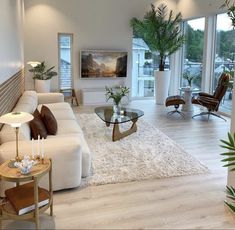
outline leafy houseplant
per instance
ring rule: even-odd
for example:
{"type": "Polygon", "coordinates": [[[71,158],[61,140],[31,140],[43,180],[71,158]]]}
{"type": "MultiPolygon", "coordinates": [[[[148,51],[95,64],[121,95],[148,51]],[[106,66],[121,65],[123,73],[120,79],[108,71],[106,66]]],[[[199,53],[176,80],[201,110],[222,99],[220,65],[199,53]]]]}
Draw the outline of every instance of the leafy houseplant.
{"type": "Polygon", "coordinates": [[[231,20],[233,28],[235,28],[235,6],[234,2],[233,4],[230,4],[230,0],[226,0],[223,2],[225,3],[221,5],[221,8],[225,8],[226,7],[228,11],[227,10],[227,14],[231,20]]]}
{"type": "Polygon", "coordinates": [[[55,66],[51,67],[47,69],[44,61],[42,62],[36,63],[36,65],[34,65],[32,69],[29,69],[29,72],[33,73],[33,78],[35,81],[35,88],[37,92],[42,93],[46,93],[50,92],[50,79],[58,74],[54,71],[53,70],[55,66]]]}
{"type": "Polygon", "coordinates": [[[29,72],[33,73],[33,79],[43,80],[47,80],[53,78],[51,77],[57,76],[57,72],[53,71],[52,71],[55,67],[56,66],[51,67],[48,69],[46,69],[46,66],[44,61],[42,62],[31,69],[29,69],[29,72]]]}
{"type": "Polygon", "coordinates": [[[188,86],[190,86],[191,88],[193,80],[197,77],[194,75],[192,75],[188,72],[184,72],[183,74],[183,78],[187,80],[188,84],[188,86]]]}
{"type": "Polygon", "coordinates": [[[124,86],[117,87],[111,88],[110,88],[106,86],[105,85],[106,94],[105,92],[107,102],[109,99],[113,99],[114,105],[113,107],[114,113],[118,113],[119,111],[119,105],[121,101],[122,98],[128,95],[129,91],[130,91],[128,87],[124,86]]]}
{"type": "MultiPolygon", "coordinates": [[[[235,203],[235,188],[234,188],[231,186],[226,186],[226,193],[228,198],[232,200],[233,203],[235,203]]],[[[232,204],[226,200],[224,201],[227,206],[235,213],[235,205],[232,204]]]]}
{"type": "Polygon", "coordinates": [[[106,86],[105,88],[106,92],[106,95],[105,93],[108,102],[109,99],[113,99],[114,103],[117,105],[119,105],[120,102],[123,97],[127,96],[129,92],[129,88],[125,86],[116,87],[112,88],[110,88],[106,86]]]}
{"type": "MultiPolygon", "coordinates": [[[[227,152],[221,154],[222,156],[226,156],[226,158],[221,161],[224,162],[228,162],[222,167],[230,167],[229,170],[230,171],[235,171],[235,132],[234,134],[228,133],[228,140],[220,140],[223,144],[224,145],[219,145],[223,148],[227,149],[227,152]]],[[[226,193],[228,198],[230,198],[235,204],[235,188],[231,186],[227,186],[226,193]]],[[[232,204],[227,201],[225,201],[225,203],[234,213],[235,211],[235,205],[232,204]]]]}
{"type": "Polygon", "coordinates": [[[159,67],[159,71],[164,71],[165,67],[165,61],[166,57],[172,54],[184,45],[185,37],[181,32],[180,24],[182,21],[182,16],[180,12],[173,18],[173,11],[171,10],[167,19],[168,11],[167,6],[163,4],[156,8],[152,3],[151,6],[151,10],[147,12],[144,16],[143,20],[138,20],[136,17],[132,18],[130,23],[135,37],[138,37],[143,39],[153,53],[159,53],[160,60],[159,67]]]}

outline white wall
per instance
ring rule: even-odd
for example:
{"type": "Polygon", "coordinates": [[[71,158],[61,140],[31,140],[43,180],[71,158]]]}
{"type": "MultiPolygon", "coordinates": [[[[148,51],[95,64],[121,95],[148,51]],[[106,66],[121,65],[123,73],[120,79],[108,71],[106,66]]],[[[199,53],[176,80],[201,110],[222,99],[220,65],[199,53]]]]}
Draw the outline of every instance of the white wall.
{"type": "Polygon", "coordinates": [[[181,12],[184,19],[188,19],[203,16],[208,16],[208,15],[220,12],[224,12],[226,10],[224,9],[220,9],[220,7],[224,2],[224,0],[179,0],[177,6],[178,11],[180,11],[181,12]]]}
{"type": "MultiPolygon", "coordinates": [[[[128,51],[128,76],[125,83],[130,87],[131,81],[132,30],[129,24],[131,17],[137,17],[142,18],[144,14],[150,7],[153,0],[25,0],[25,62],[32,60],[36,60],[40,61],[45,60],[48,65],[55,65],[58,67],[57,33],[60,32],[74,33],[74,77],[75,89],[109,86],[122,83],[124,80],[83,80],[79,79],[79,51],[83,49],[120,50],[128,51]]],[[[27,88],[33,88],[33,80],[26,69],[27,88]]],[[[58,78],[53,78],[53,90],[58,89],[58,78]]],[[[169,3],[169,7],[176,7],[175,0],[163,1],[169,3]]]]}
{"type": "Polygon", "coordinates": [[[23,66],[23,23],[23,0],[1,0],[0,15],[0,84],[9,79],[13,75],[19,71],[23,66]]]}
{"type": "MultiPolygon", "coordinates": [[[[131,60],[132,32],[129,23],[130,18],[134,16],[141,16],[150,4],[151,0],[93,0],[25,0],[25,62],[32,60],[46,61],[50,65],[56,65],[58,68],[58,59],[57,32],[66,32],[74,34],[74,78],[75,88],[103,87],[106,85],[120,84],[123,80],[83,80],[79,79],[79,51],[83,49],[123,50],[129,52],[128,65],[129,67],[131,60]]],[[[58,79],[54,77],[53,86],[54,90],[58,89],[58,79]]],[[[128,73],[127,84],[130,84],[131,74],[131,68],[128,68],[128,73]]],[[[32,88],[33,81],[29,78],[27,88],[32,88]]]]}

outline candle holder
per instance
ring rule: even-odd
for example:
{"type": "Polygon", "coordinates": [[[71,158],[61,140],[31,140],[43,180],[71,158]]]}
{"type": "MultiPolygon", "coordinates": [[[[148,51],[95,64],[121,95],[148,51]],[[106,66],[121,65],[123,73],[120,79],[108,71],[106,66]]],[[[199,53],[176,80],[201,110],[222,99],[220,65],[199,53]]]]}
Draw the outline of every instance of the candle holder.
{"type": "Polygon", "coordinates": [[[31,144],[32,148],[32,152],[31,154],[33,159],[34,159],[43,164],[44,162],[44,140],[43,136],[40,140],[40,136],[38,134],[38,138],[36,142],[36,150],[35,152],[34,140],[33,138],[31,144]],[[36,155],[35,153],[36,151],[36,155]]]}
{"type": "Polygon", "coordinates": [[[37,161],[40,161],[41,159],[40,155],[37,154],[35,158],[37,161]]]}

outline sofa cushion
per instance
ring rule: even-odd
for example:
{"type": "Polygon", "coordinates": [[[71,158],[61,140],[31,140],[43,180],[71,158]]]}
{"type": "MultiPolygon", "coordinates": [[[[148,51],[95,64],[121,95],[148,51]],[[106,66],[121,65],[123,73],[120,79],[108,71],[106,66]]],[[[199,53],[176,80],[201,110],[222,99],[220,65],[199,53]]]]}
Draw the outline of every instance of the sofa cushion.
{"type": "Polygon", "coordinates": [[[41,109],[41,116],[44,123],[46,127],[48,134],[55,135],[56,135],[57,131],[57,122],[53,114],[52,113],[49,108],[43,105],[41,109]]]}
{"type": "Polygon", "coordinates": [[[36,92],[34,91],[25,91],[21,97],[18,102],[18,104],[23,103],[28,103],[32,105],[35,111],[36,107],[37,109],[38,101],[38,96],[36,92]]]}
{"type": "MultiPolygon", "coordinates": [[[[57,121],[60,120],[76,120],[75,116],[72,110],[72,109],[67,107],[67,103],[64,103],[60,106],[62,107],[58,107],[50,106],[52,104],[46,104],[46,106],[50,109],[57,121]]],[[[38,108],[39,112],[41,109],[42,105],[39,105],[38,108]]]]}
{"type": "MultiPolygon", "coordinates": [[[[60,102],[58,103],[50,103],[45,105],[49,108],[49,109],[54,111],[55,110],[62,110],[71,111],[71,106],[66,102],[60,102]]],[[[44,105],[40,104],[38,106],[38,110],[40,111],[42,106],[44,105]]]]}
{"type": "Polygon", "coordinates": [[[16,106],[13,110],[14,111],[18,111],[31,113],[32,114],[35,110],[37,107],[38,100],[37,99],[37,93],[34,91],[25,91],[21,97],[20,98],[16,106]]]}
{"type": "Polygon", "coordinates": [[[34,118],[31,122],[30,120],[30,124],[31,134],[32,138],[37,139],[38,139],[38,136],[40,136],[40,138],[46,138],[47,136],[47,131],[45,126],[43,122],[40,114],[38,110],[36,109],[34,113],[33,114],[34,118]]]}
{"type": "Polygon", "coordinates": [[[60,120],[76,120],[75,116],[72,110],[51,110],[51,111],[55,117],[57,121],[60,120]]]}
{"type": "Polygon", "coordinates": [[[83,134],[83,133],[80,127],[76,121],[74,120],[59,120],[57,121],[58,126],[58,130],[57,135],[72,134],[83,134]]]}
{"type": "Polygon", "coordinates": [[[64,95],[61,93],[57,93],[53,92],[55,93],[37,93],[38,99],[38,104],[44,104],[55,103],[64,102],[64,95]]]}
{"type": "MultiPolygon", "coordinates": [[[[48,135],[48,139],[55,139],[53,140],[59,139],[57,138],[63,139],[63,143],[65,143],[66,139],[69,138],[72,140],[73,140],[74,145],[75,143],[79,143],[81,144],[82,154],[82,176],[83,178],[89,176],[90,174],[91,165],[91,161],[92,155],[89,147],[86,141],[82,132],[81,130],[81,133],[70,133],[69,135],[67,134],[62,134],[55,136],[48,135]]],[[[64,125],[68,122],[66,121],[65,121],[64,125]]]]}
{"type": "Polygon", "coordinates": [[[34,108],[31,104],[27,103],[20,103],[22,104],[17,104],[13,110],[11,111],[16,112],[26,112],[32,114],[34,114],[32,113],[36,110],[34,108]]]}

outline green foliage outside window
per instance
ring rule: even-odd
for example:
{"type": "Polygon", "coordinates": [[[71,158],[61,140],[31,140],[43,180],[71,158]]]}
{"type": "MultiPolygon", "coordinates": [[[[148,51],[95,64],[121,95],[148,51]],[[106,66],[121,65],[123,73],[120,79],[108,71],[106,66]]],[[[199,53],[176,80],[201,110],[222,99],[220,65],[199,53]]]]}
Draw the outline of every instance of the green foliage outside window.
{"type": "Polygon", "coordinates": [[[201,62],[203,53],[204,43],[204,31],[198,30],[194,30],[188,23],[187,25],[187,32],[186,39],[187,43],[186,48],[187,57],[186,58],[192,61],[199,62],[201,62]]]}

